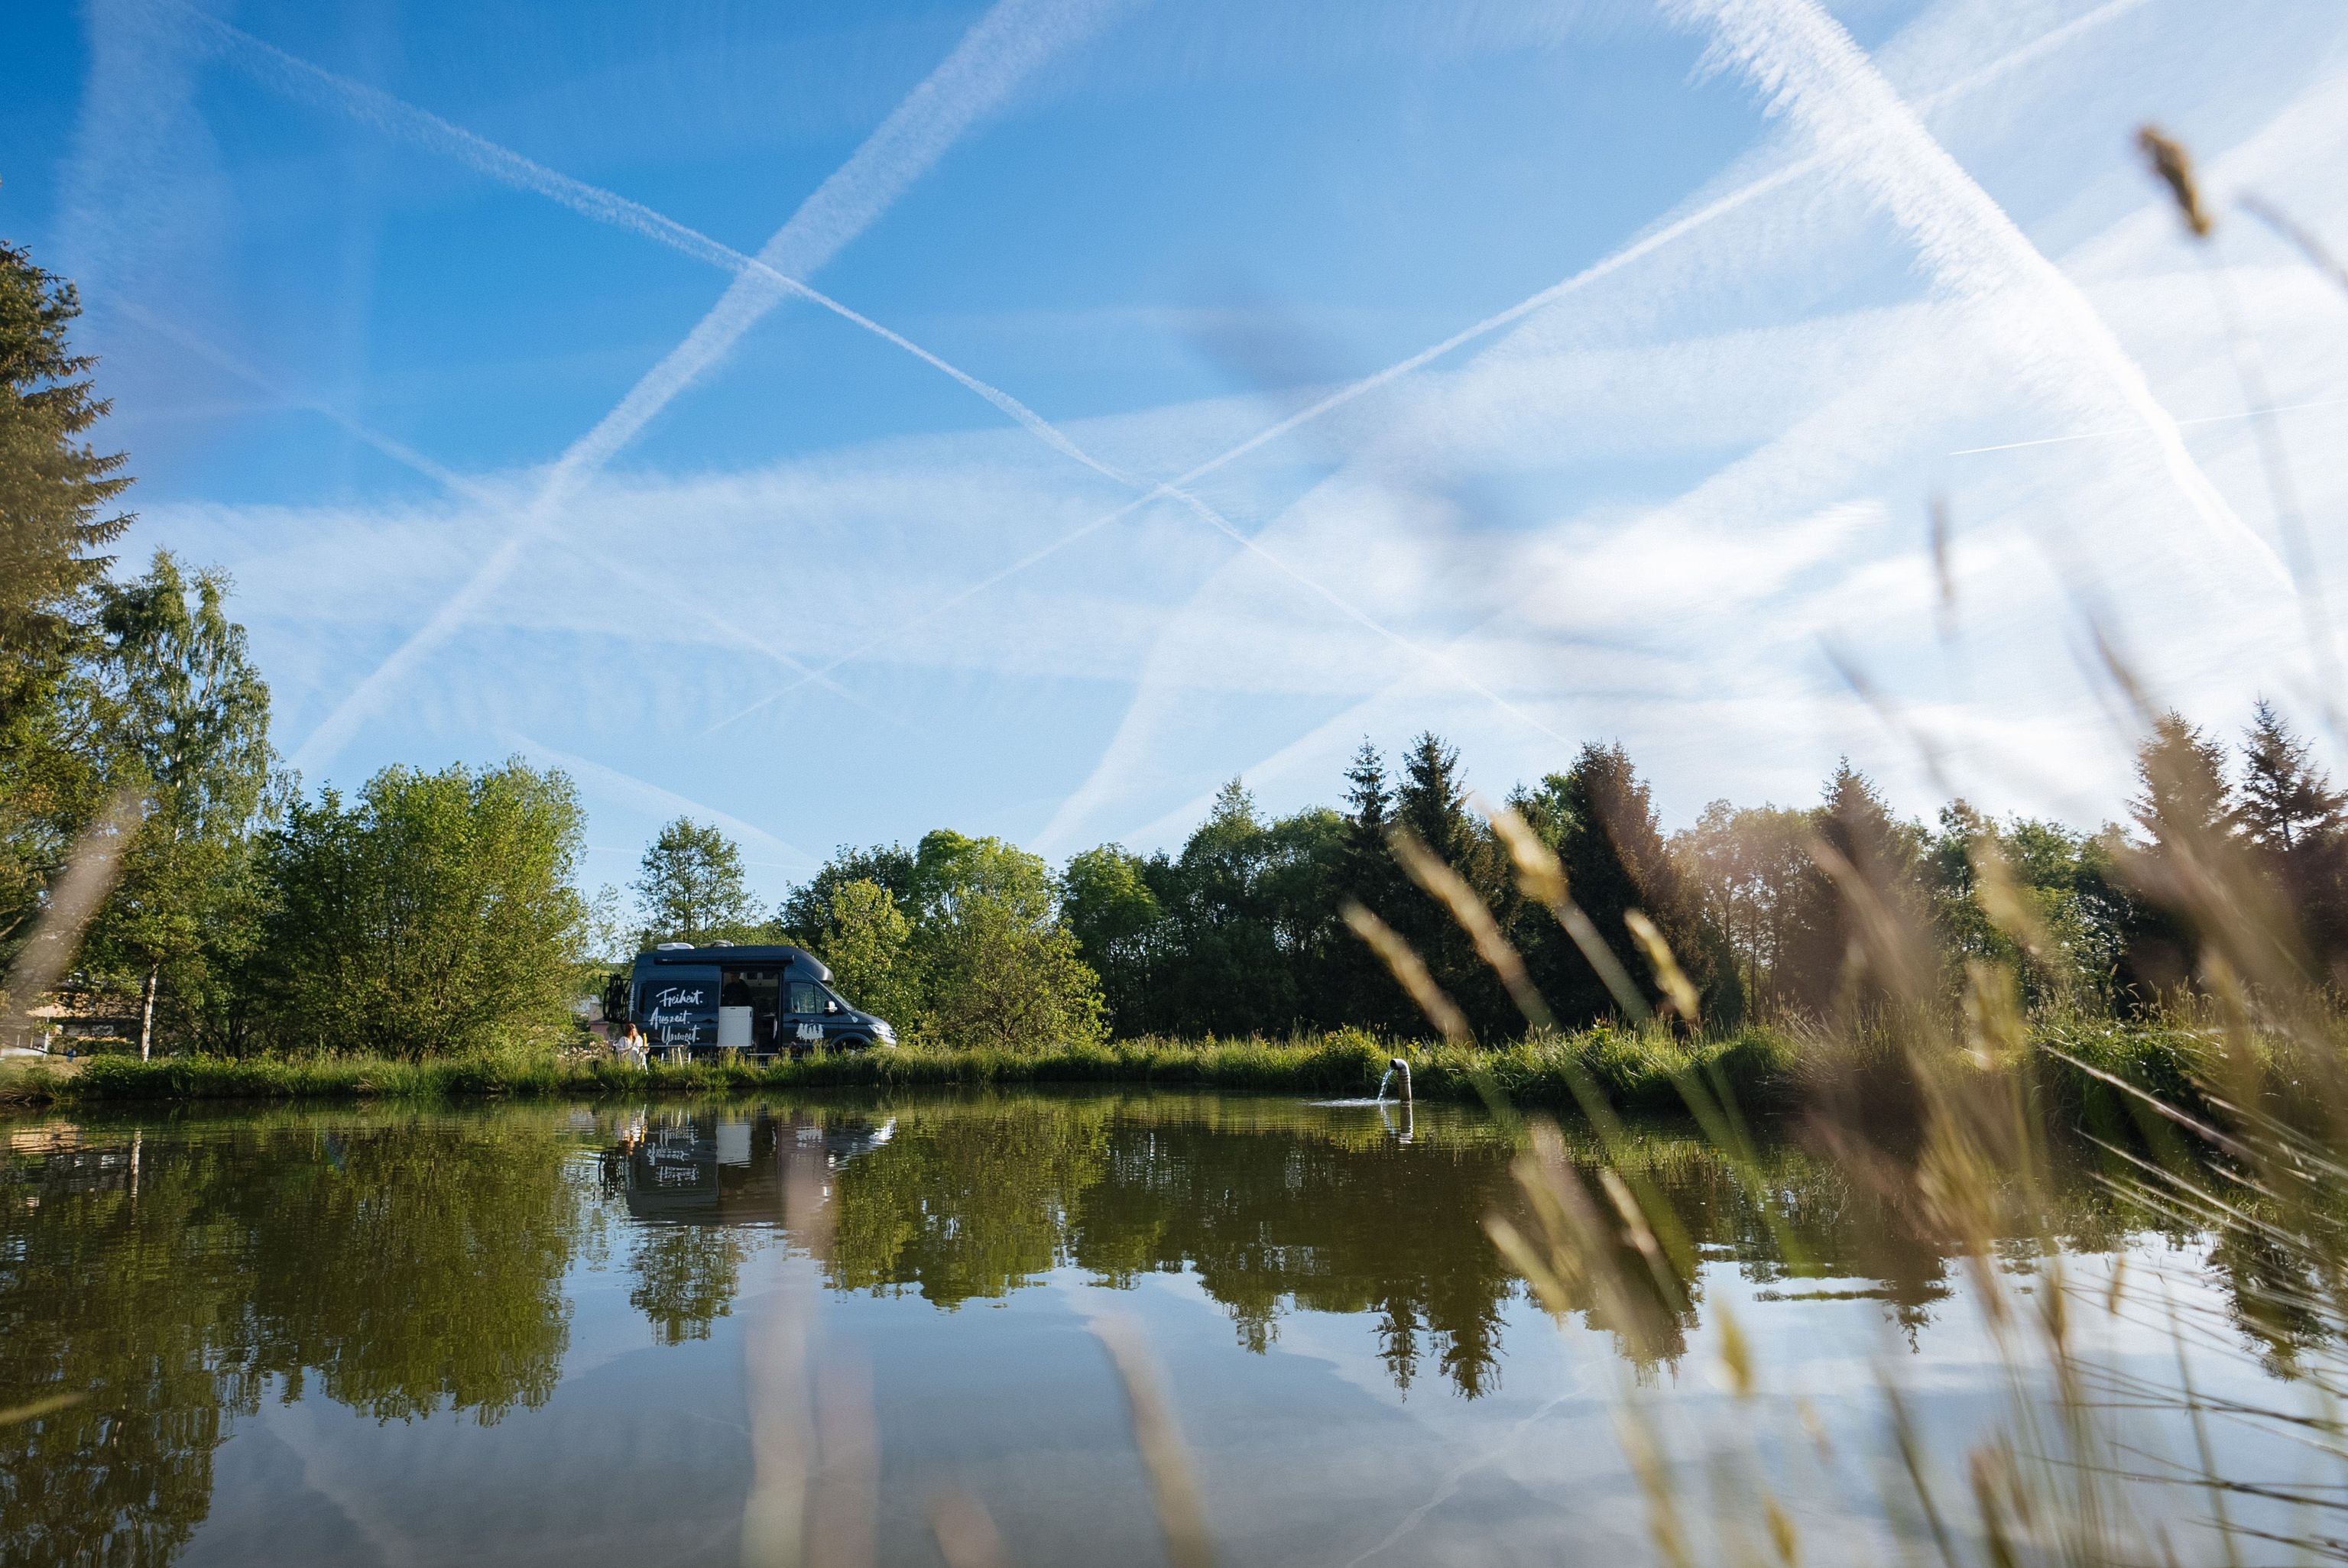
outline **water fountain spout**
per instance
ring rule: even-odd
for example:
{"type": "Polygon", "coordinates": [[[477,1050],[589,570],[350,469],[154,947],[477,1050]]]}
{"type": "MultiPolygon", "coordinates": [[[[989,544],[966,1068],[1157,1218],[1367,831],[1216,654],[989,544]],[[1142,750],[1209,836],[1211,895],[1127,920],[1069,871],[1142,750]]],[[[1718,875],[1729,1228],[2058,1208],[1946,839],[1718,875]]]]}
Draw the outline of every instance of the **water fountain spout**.
{"type": "MultiPolygon", "coordinates": [[[[1391,1059],[1386,1076],[1389,1080],[1397,1073],[1401,1076],[1400,1099],[1407,1105],[1413,1099],[1411,1071],[1409,1064],[1405,1059],[1397,1058],[1391,1059]]],[[[1381,1093],[1383,1097],[1385,1081],[1382,1080],[1381,1093]]]]}

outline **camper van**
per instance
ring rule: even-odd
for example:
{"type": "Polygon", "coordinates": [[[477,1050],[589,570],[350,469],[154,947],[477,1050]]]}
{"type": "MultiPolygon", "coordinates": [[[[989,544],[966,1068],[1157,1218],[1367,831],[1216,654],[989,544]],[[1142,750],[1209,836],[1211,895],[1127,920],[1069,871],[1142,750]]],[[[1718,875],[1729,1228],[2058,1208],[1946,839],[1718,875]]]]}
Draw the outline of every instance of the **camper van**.
{"type": "Polygon", "coordinates": [[[640,1028],[652,1051],[707,1058],[732,1051],[753,1057],[804,1053],[819,1046],[839,1050],[894,1044],[895,1033],[889,1022],[850,1006],[831,989],[832,971],[812,954],[792,946],[666,943],[637,956],[624,1001],[624,1017],[640,1028]]]}

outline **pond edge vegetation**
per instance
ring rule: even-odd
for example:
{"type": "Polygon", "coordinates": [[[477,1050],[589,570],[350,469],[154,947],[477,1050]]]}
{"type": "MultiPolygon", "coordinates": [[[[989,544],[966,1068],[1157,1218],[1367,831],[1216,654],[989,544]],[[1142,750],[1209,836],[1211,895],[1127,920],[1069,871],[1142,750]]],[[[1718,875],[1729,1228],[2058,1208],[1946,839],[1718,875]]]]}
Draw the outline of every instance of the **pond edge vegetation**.
{"type": "MultiPolygon", "coordinates": [[[[93,1056],[57,1071],[41,1063],[0,1075],[0,1104],[29,1106],[211,1101],[401,1101],[733,1093],[812,1089],[968,1088],[1101,1084],[1350,1096],[1371,1095],[1393,1058],[1409,1061],[1418,1097],[1525,1109],[1570,1109],[1591,1086],[1615,1109],[1648,1112],[1683,1112],[1690,1083],[1757,1114],[1801,1111],[1822,1083],[1846,1080],[1853,1065],[1846,1043],[1796,1030],[1756,1026],[1693,1040],[1654,1025],[1538,1035],[1495,1046],[1398,1041],[1355,1029],[1279,1039],[1124,1040],[1072,1044],[1044,1051],[911,1046],[772,1061],[658,1062],[636,1069],[601,1053],[563,1056],[540,1050],[495,1050],[419,1060],[330,1055],[304,1059],[93,1056]]],[[[2210,1030],[2183,1023],[2125,1024],[2085,1020],[2040,1027],[2034,1060],[2044,1103],[2102,1122],[2116,1080],[2176,1104],[2199,1105],[2193,1086],[2219,1040],[2210,1030]]]]}

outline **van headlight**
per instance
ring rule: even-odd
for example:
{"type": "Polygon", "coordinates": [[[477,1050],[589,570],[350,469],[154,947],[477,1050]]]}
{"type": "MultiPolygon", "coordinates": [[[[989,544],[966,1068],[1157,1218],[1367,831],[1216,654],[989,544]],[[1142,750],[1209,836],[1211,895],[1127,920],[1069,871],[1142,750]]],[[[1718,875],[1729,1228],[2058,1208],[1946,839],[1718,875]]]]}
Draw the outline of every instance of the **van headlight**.
{"type": "Polygon", "coordinates": [[[896,1041],[896,1032],[891,1025],[884,1020],[876,1020],[873,1026],[873,1033],[882,1042],[893,1045],[896,1041]]]}

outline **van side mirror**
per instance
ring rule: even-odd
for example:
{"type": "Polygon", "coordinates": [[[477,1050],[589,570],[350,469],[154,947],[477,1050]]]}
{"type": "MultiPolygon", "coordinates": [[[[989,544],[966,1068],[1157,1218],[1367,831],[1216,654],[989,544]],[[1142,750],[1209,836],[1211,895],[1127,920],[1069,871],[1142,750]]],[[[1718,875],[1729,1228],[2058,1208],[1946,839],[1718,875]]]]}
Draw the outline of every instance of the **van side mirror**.
{"type": "Polygon", "coordinates": [[[836,1000],[828,999],[825,1008],[826,1013],[838,1013],[840,1009],[840,1004],[836,1000]]]}

